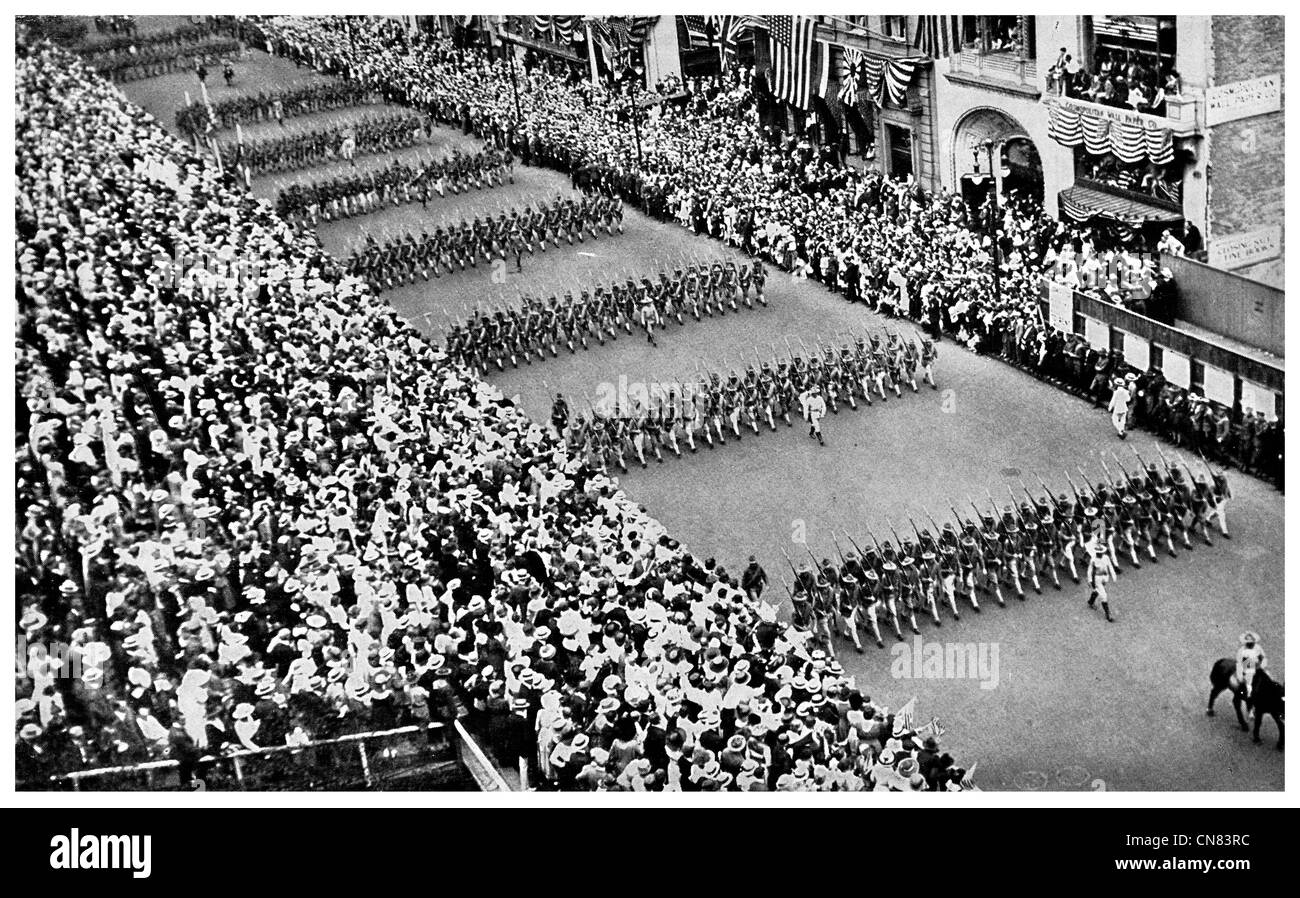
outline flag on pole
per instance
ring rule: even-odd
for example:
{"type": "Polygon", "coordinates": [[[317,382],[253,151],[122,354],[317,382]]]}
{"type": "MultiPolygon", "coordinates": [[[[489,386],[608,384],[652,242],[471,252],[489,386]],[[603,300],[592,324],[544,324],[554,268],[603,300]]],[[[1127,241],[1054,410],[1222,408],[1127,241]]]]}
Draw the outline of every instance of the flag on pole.
{"type": "Polygon", "coordinates": [[[961,50],[960,16],[938,15],[922,15],[916,17],[913,39],[913,47],[932,59],[940,59],[954,55],[961,50]]]}
{"type": "Polygon", "coordinates": [[[773,93],[776,98],[785,101],[798,108],[806,110],[810,105],[810,88],[815,22],[811,16],[767,16],[772,61],[771,74],[773,93]]]}
{"type": "Polygon", "coordinates": [[[900,723],[905,730],[913,730],[917,703],[917,697],[915,695],[895,713],[895,728],[896,730],[900,723]]]}
{"type": "Polygon", "coordinates": [[[607,70],[612,72],[621,71],[629,66],[633,49],[644,45],[650,32],[657,21],[658,16],[631,16],[627,17],[597,17],[590,19],[591,31],[598,56],[607,70]]]}

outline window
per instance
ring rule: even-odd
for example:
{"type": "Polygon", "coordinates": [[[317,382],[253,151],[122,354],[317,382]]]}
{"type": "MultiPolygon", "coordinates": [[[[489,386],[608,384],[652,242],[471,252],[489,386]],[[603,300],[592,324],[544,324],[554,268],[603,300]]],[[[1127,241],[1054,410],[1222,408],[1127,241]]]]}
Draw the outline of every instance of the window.
{"type": "Polygon", "coordinates": [[[1020,31],[1020,17],[1013,15],[983,16],[984,21],[986,52],[1007,52],[1019,49],[1020,31]]]}
{"type": "Polygon", "coordinates": [[[913,174],[912,143],[912,137],[911,130],[905,127],[894,125],[886,125],[886,134],[889,156],[889,173],[891,177],[904,179],[913,174]]]}
{"type": "Polygon", "coordinates": [[[1191,390],[1200,395],[1204,395],[1204,383],[1205,367],[1203,363],[1193,358],[1189,360],[1190,370],[1190,386],[1191,390]]]}
{"type": "Polygon", "coordinates": [[[993,54],[1004,53],[1013,55],[1019,59],[1031,60],[1035,58],[1035,16],[1003,15],[999,16],[961,16],[961,36],[963,48],[983,54],[993,54]]]}
{"type": "Polygon", "coordinates": [[[1072,317],[1072,330],[1075,335],[1086,336],[1086,323],[1084,314],[1075,311],[1072,317]]]}
{"type": "Polygon", "coordinates": [[[907,37],[907,28],[906,21],[907,17],[905,16],[882,16],[882,30],[885,37],[906,41],[907,37]]]}
{"type": "Polygon", "coordinates": [[[1091,16],[1091,55],[1089,71],[1103,80],[1120,79],[1126,84],[1146,84],[1163,87],[1166,94],[1178,92],[1170,89],[1170,78],[1176,78],[1176,55],[1177,43],[1176,16],[1091,16]]]}
{"type": "Polygon", "coordinates": [[[1151,342],[1149,349],[1149,357],[1148,370],[1157,369],[1163,369],[1164,360],[1163,355],[1163,347],[1151,342]]]}
{"type": "Polygon", "coordinates": [[[1109,349],[1113,355],[1123,358],[1125,342],[1125,333],[1117,328],[1111,327],[1109,337],[1109,349]]]}

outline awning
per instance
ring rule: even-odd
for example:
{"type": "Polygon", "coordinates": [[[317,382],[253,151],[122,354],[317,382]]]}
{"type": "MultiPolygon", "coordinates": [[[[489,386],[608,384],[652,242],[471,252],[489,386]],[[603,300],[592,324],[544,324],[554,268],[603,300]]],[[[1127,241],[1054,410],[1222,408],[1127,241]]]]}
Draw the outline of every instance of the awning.
{"type": "Polygon", "coordinates": [[[1148,204],[1081,185],[1074,185],[1058,194],[1061,215],[1079,221],[1084,221],[1093,217],[1102,217],[1130,224],[1138,224],[1149,221],[1176,222],[1183,220],[1181,213],[1155,204],[1148,204]]]}

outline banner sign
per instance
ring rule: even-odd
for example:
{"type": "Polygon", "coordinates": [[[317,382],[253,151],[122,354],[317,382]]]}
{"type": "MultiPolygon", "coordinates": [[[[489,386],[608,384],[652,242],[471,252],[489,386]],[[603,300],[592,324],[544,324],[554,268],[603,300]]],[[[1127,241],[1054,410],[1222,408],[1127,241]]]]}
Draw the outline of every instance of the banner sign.
{"type": "Polygon", "coordinates": [[[1206,88],[1207,124],[1214,125],[1281,110],[1282,98],[1282,73],[1206,88]]]}
{"type": "Polygon", "coordinates": [[[1210,264],[1214,267],[1229,270],[1245,267],[1263,261],[1275,258],[1280,255],[1281,229],[1280,225],[1212,239],[1208,248],[1210,264]]]}
{"type": "Polygon", "coordinates": [[[1067,334],[1071,333],[1073,329],[1073,289],[1067,285],[1049,281],[1048,286],[1049,325],[1067,334]]]}

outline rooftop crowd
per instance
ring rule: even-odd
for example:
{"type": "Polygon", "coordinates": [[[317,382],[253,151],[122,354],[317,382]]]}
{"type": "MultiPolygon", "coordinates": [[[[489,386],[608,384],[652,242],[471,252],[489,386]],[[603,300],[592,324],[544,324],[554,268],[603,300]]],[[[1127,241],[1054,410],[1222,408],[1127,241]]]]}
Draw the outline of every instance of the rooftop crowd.
{"type": "MultiPolygon", "coordinates": [[[[19,44],[17,115],[17,629],[24,666],[16,680],[17,780],[35,789],[59,773],[170,757],[187,785],[213,755],[462,717],[480,726],[500,758],[526,757],[542,785],[568,790],[958,790],[967,777],[948,752],[869,695],[761,599],[762,579],[695,558],[602,475],[569,458],[557,434],[532,422],[500,393],[449,361],[306,236],[190,150],[74,57],[45,43],[19,44]]],[[[420,90],[422,65],[485,96],[501,64],[409,62],[455,55],[435,41],[409,57],[392,49],[380,23],[352,18],[343,50],[335,23],[311,22],[293,39],[319,41],[312,53],[367,79],[399,73],[411,81],[383,83],[391,94],[420,90]]],[[[565,94],[529,104],[569,118],[595,154],[598,126],[565,94]]]]}

